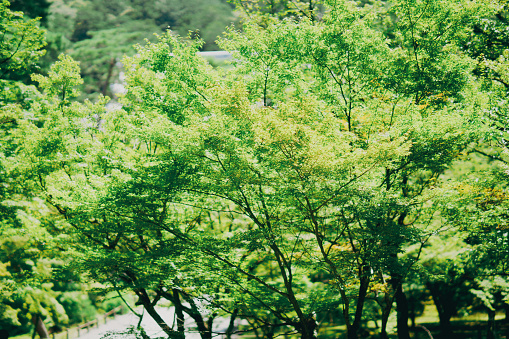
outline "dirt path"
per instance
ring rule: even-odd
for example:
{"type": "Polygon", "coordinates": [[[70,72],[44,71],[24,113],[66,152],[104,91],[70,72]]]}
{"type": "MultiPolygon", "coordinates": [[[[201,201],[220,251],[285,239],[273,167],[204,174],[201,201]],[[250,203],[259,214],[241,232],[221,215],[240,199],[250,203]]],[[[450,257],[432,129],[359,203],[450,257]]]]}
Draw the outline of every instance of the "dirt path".
{"type": "MultiPolygon", "coordinates": [[[[97,328],[92,328],[88,333],[86,329],[82,329],[82,334],[76,339],[99,339],[103,338],[112,339],[135,339],[134,334],[115,334],[116,331],[117,333],[126,331],[129,327],[138,325],[139,319],[136,315],[129,313],[130,314],[120,315],[109,321],[105,324],[101,325],[97,328]]],[[[151,338],[166,337],[163,332],[152,318],[146,313],[143,318],[142,325],[146,332],[151,338]]],[[[175,315],[171,308],[160,308],[158,311],[163,319],[169,319],[167,323],[171,324],[175,315]]],[[[200,337],[198,333],[186,333],[186,339],[199,339],[200,337]]]]}

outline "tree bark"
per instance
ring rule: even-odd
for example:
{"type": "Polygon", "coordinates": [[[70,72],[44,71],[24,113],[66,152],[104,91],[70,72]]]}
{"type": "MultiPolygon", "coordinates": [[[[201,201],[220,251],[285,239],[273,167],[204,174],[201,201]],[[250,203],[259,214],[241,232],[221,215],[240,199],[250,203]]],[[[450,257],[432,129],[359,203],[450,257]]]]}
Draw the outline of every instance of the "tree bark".
{"type": "Polygon", "coordinates": [[[226,339],[231,339],[231,336],[234,330],[235,320],[238,314],[239,310],[239,309],[236,308],[233,312],[230,318],[230,320],[226,333],[226,339]]]}
{"type": "Polygon", "coordinates": [[[403,291],[401,282],[399,282],[396,288],[396,292],[395,297],[397,308],[397,325],[398,339],[410,339],[408,323],[409,316],[408,315],[408,302],[405,294],[403,291]]]}
{"type": "Polygon", "coordinates": [[[440,283],[427,283],[426,285],[429,290],[431,294],[439,316],[440,325],[441,337],[447,339],[453,335],[452,327],[450,321],[450,319],[455,312],[454,301],[450,293],[444,293],[440,289],[440,283]]]}
{"type": "Polygon", "coordinates": [[[352,325],[352,330],[356,332],[360,330],[361,323],[363,311],[363,307],[365,302],[365,298],[369,287],[370,278],[367,274],[371,268],[364,266],[360,270],[360,277],[359,294],[357,300],[355,316],[354,321],[352,325]]]}
{"type": "MultiPolygon", "coordinates": [[[[397,253],[393,253],[391,256],[393,260],[393,265],[394,265],[390,271],[391,275],[390,283],[394,292],[394,299],[391,299],[396,302],[397,320],[397,327],[398,339],[410,339],[409,329],[408,322],[409,317],[408,310],[408,302],[405,294],[402,287],[403,282],[404,278],[399,270],[401,269],[401,265],[398,258],[397,253]]],[[[405,216],[403,213],[397,221],[402,224],[405,216]]],[[[390,307],[393,305],[388,305],[390,307]]],[[[389,315],[387,313],[387,318],[389,315]]],[[[390,308],[388,311],[390,312],[390,308]]]]}
{"type": "Polygon", "coordinates": [[[392,300],[393,299],[388,296],[385,297],[386,304],[385,307],[382,307],[382,314],[381,325],[380,338],[383,339],[389,339],[389,337],[387,333],[387,324],[392,308],[392,300]]]}
{"type": "Polygon", "coordinates": [[[495,317],[496,313],[495,310],[493,310],[489,309],[487,313],[488,313],[487,339],[495,339],[495,317]]]}
{"type": "Polygon", "coordinates": [[[171,338],[179,338],[179,339],[183,338],[181,333],[175,331],[169,327],[167,323],[163,320],[152,304],[145,289],[136,289],[135,292],[139,298],[139,301],[142,303],[146,310],[152,318],[167,335],[171,338]]]}
{"type": "Polygon", "coordinates": [[[189,303],[190,307],[185,309],[186,313],[196,322],[200,335],[202,339],[212,339],[212,325],[214,318],[212,314],[208,321],[205,321],[197,306],[195,302],[191,296],[184,293],[182,295],[187,302],[189,303]]]}
{"type": "Polygon", "coordinates": [[[49,334],[41,317],[38,313],[37,315],[33,316],[32,319],[33,324],[35,325],[34,334],[34,336],[36,332],[38,334],[40,338],[49,338],[49,334]]]}
{"type": "Polygon", "coordinates": [[[350,328],[351,329],[347,329],[347,338],[350,339],[358,339],[359,337],[359,335],[357,331],[354,331],[354,330],[350,328]]]}
{"type": "Polygon", "coordinates": [[[312,315],[306,314],[308,315],[304,315],[299,319],[299,323],[295,326],[297,331],[301,334],[301,339],[316,339],[315,331],[316,329],[316,322],[312,315]]]}
{"type": "Polygon", "coordinates": [[[177,289],[173,289],[173,294],[174,300],[175,310],[177,321],[177,329],[179,333],[182,333],[182,338],[185,338],[185,331],[184,322],[185,322],[182,304],[181,304],[179,292],[177,289]]]}
{"type": "MultiPolygon", "coordinates": [[[[370,278],[368,274],[370,268],[366,266],[362,266],[359,270],[360,282],[359,287],[359,291],[357,300],[355,313],[354,320],[351,326],[347,326],[347,335],[348,339],[357,339],[359,336],[359,331],[361,327],[361,322],[363,313],[363,309],[367,292],[369,287],[370,278]]],[[[349,321],[349,319],[345,319],[345,321],[349,321]]]]}

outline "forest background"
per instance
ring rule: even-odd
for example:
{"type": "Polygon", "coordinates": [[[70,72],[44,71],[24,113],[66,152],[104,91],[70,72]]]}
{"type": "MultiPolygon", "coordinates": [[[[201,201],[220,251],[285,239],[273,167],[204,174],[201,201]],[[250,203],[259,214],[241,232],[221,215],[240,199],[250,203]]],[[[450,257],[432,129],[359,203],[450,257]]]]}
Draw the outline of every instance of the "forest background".
{"type": "MultiPolygon", "coordinates": [[[[268,338],[280,335],[318,338],[390,337],[389,322],[397,323],[395,336],[405,339],[427,334],[415,322],[426,306],[435,305],[439,323],[434,335],[441,338],[504,337],[507,326],[495,323],[496,312],[509,314],[507,191],[507,125],[509,77],[507,1],[441,1],[437,0],[365,1],[185,1],[13,1],[0,3],[2,37],[0,44],[0,199],[0,327],[15,335],[35,331],[41,335],[90,319],[123,303],[141,305],[169,338],[182,338],[195,331],[203,338],[239,334],[268,338]],[[489,320],[474,335],[454,327],[450,319],[486,312],[489,320]],[[229,50],[234,56],[231,64],[218,67],[196,55],[197,50],[229,50]],[[156,306],[162,302],[173,304],[176,319],[161,319],[156,306]],[[227,329],[213,327],[219,319],[227,319],[227,329]],[[193,326],[186,326],[184,318],[193,319],[193,326]]],[[[141,327],[133,331],[146,338],[141,327]]]]}

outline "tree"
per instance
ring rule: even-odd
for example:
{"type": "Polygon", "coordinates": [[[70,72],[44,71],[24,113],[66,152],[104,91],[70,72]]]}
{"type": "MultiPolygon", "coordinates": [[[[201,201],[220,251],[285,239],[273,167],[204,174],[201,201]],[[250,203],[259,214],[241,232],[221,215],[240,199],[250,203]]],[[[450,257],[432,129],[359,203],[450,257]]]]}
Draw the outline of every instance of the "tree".
{"type": "Polygon", "coordinates": [[[168,27],[184,36],[190,31],[206,40],[201,49],[210,50],[218,49],[214,42],[227,26],[235,21],[231,7],[219,0],[210,1],[194,0],[185,2],[172,0],[168,0],[150,3],[131,0],[123,0],[111,1],[107,4],[96,0],[79,2],[54,1],[51,5],[48,25],[48,56],[44,59],[47,71],[51,63],[55,61],[60,53],[64,52],[81,62],[82,74],[85,83],[83,91],[87,98],[94,98],[97,93],[111,96],[110,84],[120,81],[119,74],[122,70],[120,62],[124,54],[129,54],[134,51],[133,46],[147,39],[154,41],[154,34],[164,32],[168,27]]]}
{"type": "Polygon", "coordinates": [[[44,54],[43,48],[45,44],[43,30],[38,27],[38,19],[25,19],[22,12],[14,12],[8,8],[9,2],[3,1],[0,5],[0,14],[3,37],[0,44],[0,71],[2,75],[0,79],[0,272],[0,288],[2,292],[0,314],[0,327],[13,335],[27,333],[33,326],[41,337],[49,335],[46,326],[59,327],[69,324],[69,317],[75,316],[71,310],[65,310],[60,298],[70,290],[81,290],[81,286],[75,287],[67,281],[62,283],[54,272],[60,270],[61,275],[71,276],[62,266],[69,261],[66,250],[68,237],[62,235],[62,225],[53,211],[40,198],[38,191],[18,172],[20,161],[18,150],[20,137],[19,123],[29,115],[28,111],[41,94],[32,86],[24,85],[19,79],[32,70],[40,57],[44,54]]]}
{"type": "Polygon", "coordinates": [[[428,240],[447,226],[436,219],[449,189],[440,182],[446,170],[465,148],[483,134],[477,107],[484,105],[475,79],[471,76],[472,60],[457,48],[462,27],[482,13],[483,3],[465,2],[461,9],[441,1],[399,1],[387,9],[378,5],[359,7],[348,1],[330,1],[322,20],[264,17],[264,21],[246,21],[242,32],[230,29],[219,45],[235,54],[232,69],[214,70],[195,54],[203,42],[184,40],[166,32],[158,42],[137,48],[137,54],[123,61],[126,71],[126,93],[121,100],[122,109],[106,112],[107,98],[100,96],[96,103],[73,101],[81,81],[77,62],[63,55],[46,77],[36,76],[44,95],[32,111],[39,121],[22,120],[22,132],[31,138],[20,139],[25,175],[37,183],[48,201],[65,217],[78,240],[81,267],[97,280],[118,291],[130,288],[167,336],[184,337],[183,313],[192,317],[203,338],[211,338],[214,317],[229,314],[262,325],[266,336],[291,330],[306,338],[314,338],[320,329],[315,314],[340,310],[349,338],[359,338],[367,297],[376,298],[381,306],[382,337],[387,337],[386,325],[395,300],[397,305],[399,338],[408,338],[408,307],[403,287],[406,276],[420,257],[428,240]],[[154,306],[164,297],[175,305],[178,319],[175,327],[161,319],[154,306]],[[380,30],[380,17],[393,18],[392,38],[380,30]],[[198,299],[207,305],[200,310],[198,299]]]}
{"type": "Polygon", "coordinates": [[[76,42],[72,46],[69,50],[69,54],[79,61],[82,69],[82,76],[85,82],[83,90],[91,99],[93,95],[101,94],[104,96],[108,95],[113,96],[114,94],[110,86],[116,82],[121,82],[119,76],[122,71],[121,60],[123,56],[132,52],[135,44],[141,43],[146,39],[154,40],[152,34],[147,32],[155,32],[160,29],[154,24],[146,21],[133,21],[113,28],[87,32],[90,38],[76,42]]]}
{"type": "MultiPolygon", "coordinates": [[[[12,80],[29,69],[43,53],[40,49],[44,46],[43,31],[37,27],[37,19],[25,21],[21,12],[13,12],[8,8],[9,2],[3,0],[0,4],[0,27],[2,27],[2,38],[0,44],[0,146],[0,181],[2,185],[0,192],[1,205],[0,232],[2,236],[0,260],[1,273],[0,288],[2,292],[2,306],[0,310],[0,320],[3,324],[2,328],[9,329],[14,325],[19,325],[18,314],[19,310],[12,304],[26,285],[17,287],[22,279],[15,275],[35,265],[37,255],[33,252],[27,256],[22,254],[25,248],[25,241],[14,234],[14,229],[19,228],[23,225],[23,215],[19,207],[23,206],[25,202],[17,200],[16,191],[13,182],[9,177],[9,171],[6,167],[6,159],[14,153],[15,145],[12,134],[16,126],[16,119],[19,108],[9,105],[23,99],[25,86],[16,81],[12,80]]],[[[29,274],[25,274],[24,278],[28,278],[29,274]]]]}

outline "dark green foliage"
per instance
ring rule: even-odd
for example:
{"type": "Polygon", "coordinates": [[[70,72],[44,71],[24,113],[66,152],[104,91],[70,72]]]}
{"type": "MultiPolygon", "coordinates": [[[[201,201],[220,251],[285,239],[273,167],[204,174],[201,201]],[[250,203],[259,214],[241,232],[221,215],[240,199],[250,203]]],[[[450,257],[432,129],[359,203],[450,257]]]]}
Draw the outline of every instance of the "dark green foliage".
{"type": "Polygon", "coordinates": [[[506,28],[509,26],[508,9],[508,4],[503,1],[500,1],[496,12],[489,17],[480,18],[480,20],[473,25],[470,33],[465,39],[463,48],[471,55],[475,58],[486,58],[490,60],[496,60],[509,45],[509,30],[506,28]]]}
{"type": "Polygon", "coordinates": [[[231,7],[221,1],[197,0],[185,1],[169,0],[152,2],[128,0],[102,1],[91,0],[78,3],[59,1],[52,4],[50,18],[48,40],[48,51],[50,55],[45,59],[45,63],[53,62],[58,54],[65,51],[81,62],[85,84],[84,89],[86,96],[93,98],[98,93],[111,96],[118,94],[111,91],[110,85],[121,82],[119,78],[122,57],[133,53],[135,44],[143,43],[144,39],[155,40],[154,34],[160,34],[168,28],[183,36],[187,36],[190,30],[196,36],[202,38],[204,42],[201,48],[205,50],[216,50],[215,39],[230,25],[235,21],[231,7]]]}
{"type": "Polygon", "coordinates": [[[18,11],[22,12],[26,15],[33,19],[37,18],[41,18],[41,23],[44,24],[46,23],[50,5],[50,2],[47,0],[10,0],[10,9],[14,11],[18,11]]]}
{"type": "Polygon", "coordinates": [[[69,316],[69,323],[74,324],[81,323],[95,319],[97,312],[97,310],[91,301],[87,294],[84,294],[80,291],[75,291],[73,292],[65,292],[58,298],[60,303],[63,307],[65,311],[69,316]]]}

